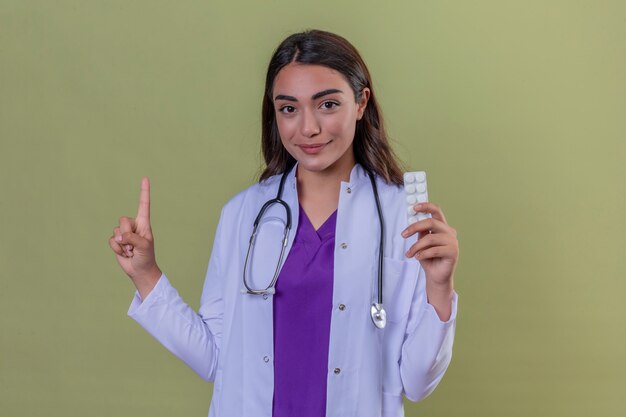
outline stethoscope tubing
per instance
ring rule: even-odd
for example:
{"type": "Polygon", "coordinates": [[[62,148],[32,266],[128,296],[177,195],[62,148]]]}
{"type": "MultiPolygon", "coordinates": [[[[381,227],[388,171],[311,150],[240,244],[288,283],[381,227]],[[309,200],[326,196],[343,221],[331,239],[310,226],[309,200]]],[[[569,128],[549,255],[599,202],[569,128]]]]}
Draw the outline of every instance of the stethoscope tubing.
{"type": "Polygon", "coordinates": [[[291,211],[288,205],[282,198],[282,194],[287,171],[282,176],[276,198],[268,201],[261,208],[253,224],[253,231],[251,235],[244,265],[243,278],[245,289],[243,291],[250,294],[259,295],[270,293],[275,293],[275,285],[277,281],[288,240],[289,233],[292,226],[292,222],[291,211]],[[256,290],[250,287],[247,282],[247,268],[251,251],[254,245],[254,241],[256,237],[257,229],[261,219],[266,210],[273,204],[279,204],[283,206],[285,210],[287,218],[280,255],[274,275],[272,280],[268,287],[263,290],[256,290]]]}
{"type": "MultiPolygon", "coordinates": [[[[276,198],[268,201],[263,205],[254,221],[252,234],[251,235],[244,265],[243,278],[244,288],[241,292],[256,295],[275,293],[275,285],[277,281],[287,245],[289,233],[292,226],[292,220],[291,211],[288,205],[282,198],[284,185],[289,169],[282,174],[276,198]],[[274,204],[280,204],[285,210],[287,218],[280,255],[274,275],[268,287],[262,290],[252,289],[247,282],[247,270],[250,256],[256,236],[258,226],[266,210],[274,204]]],[[[381,329],[385,327],[386,323],[386,313],[383,307],[383,281],[384,259],[384,240],[385,232],[383,215],[377,187],[373,173],[369,170],[366,170],[371,183],[376,204],[380,227],[380,234],[379,245],[377,302],[372,304],[371,309],[371,317],[375,326],[381,329]]]]}

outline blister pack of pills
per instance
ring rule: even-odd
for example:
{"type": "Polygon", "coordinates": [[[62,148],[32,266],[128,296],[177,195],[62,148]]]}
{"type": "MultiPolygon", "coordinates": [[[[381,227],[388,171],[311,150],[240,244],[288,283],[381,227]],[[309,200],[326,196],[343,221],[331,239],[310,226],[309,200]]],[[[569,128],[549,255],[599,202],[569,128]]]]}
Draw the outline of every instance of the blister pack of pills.
{"type": "Polygon", "coordinates": [[[404,187],[406,198],[408,221],[408,225],[424,219],[432,217],[430,213],[415,212],[414,207],[415,204],[424,202],[428,202],[428,198],[426,177],[426,173],[423,171],[418,171],[414,172],[408,172],[404,173],[404,187]]]}

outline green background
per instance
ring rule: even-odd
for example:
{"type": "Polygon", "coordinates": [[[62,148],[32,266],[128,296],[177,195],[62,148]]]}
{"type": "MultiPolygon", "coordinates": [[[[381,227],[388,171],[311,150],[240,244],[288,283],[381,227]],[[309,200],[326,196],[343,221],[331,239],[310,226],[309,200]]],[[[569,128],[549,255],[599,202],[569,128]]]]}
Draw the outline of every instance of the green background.
{"type": "Polygon", "coordinates": [[[260,107],[265,69],[274,48],[286,35],[309,27],[341,33],[359,49],[370,68],[394,146],[410,169],[428,171],[430,199],[443,207],[448,220],[459,232],[461,255],[455,278],[460,307],[453,361],[437,390],[420,404],[407,403],[407,416],[626,416],[626,321],[625,292],[626,204],[626,3],[622,1],[331,1],[299,2],[275,0],[244,3],[207,1],[17,1],[0,0],[0,416],[206,416],[212,388],[125,316],[135,287],[118,266],[107,243],[120,216],[135,216],[141,176],[148,175],[152,183],[152,217],[158,262],[185,299],[197,308],[220,207],[236,192],[251,184],[259,172],[260,107]]]}

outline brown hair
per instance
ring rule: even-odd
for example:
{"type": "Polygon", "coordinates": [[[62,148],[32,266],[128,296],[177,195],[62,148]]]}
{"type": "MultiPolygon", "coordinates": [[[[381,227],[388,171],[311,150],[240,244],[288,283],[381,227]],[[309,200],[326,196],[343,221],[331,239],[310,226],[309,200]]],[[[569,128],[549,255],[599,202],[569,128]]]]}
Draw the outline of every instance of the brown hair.
{"type": "Polygon", "coordinates": [[[362,118],[357,121],[353,146],[356,162],[384,179],[387,183],[402,184],[403,180],[401,165],[389,144],[384,127],[382,114],[373,91],[371,77],[363,60],[354,46],[341,36],[328,32],[317,30],[308,30],[303,32],[293,34],[283,40],[274,53],[268,66],[262,109],[262,152],[266,166],[259,179],[261,181],[274,175],[283,173],[295,164],[295,160],[282,145],[278,130],[273,100],[273,87],[276,76],[283,67],[292,62],[303,64],[323,65],[339,72],[344,76],[351,87],[357,102],[361,100],[362,90],[366,87],[370,89],[370,96],[362,118]]]}

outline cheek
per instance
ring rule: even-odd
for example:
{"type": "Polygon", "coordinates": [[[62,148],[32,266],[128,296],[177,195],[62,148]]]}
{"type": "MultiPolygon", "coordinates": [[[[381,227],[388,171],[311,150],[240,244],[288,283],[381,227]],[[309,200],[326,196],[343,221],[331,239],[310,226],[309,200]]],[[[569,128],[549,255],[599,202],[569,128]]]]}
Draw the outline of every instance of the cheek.
{"type": "Polygon", "coordinates": [[[277,118],[276,123],[278,128],[278,132],[282,142],[284,144],[290,140],[294,136],[294,132],[296,128],[293,120],[289,120],[285,119],[277,118]]]}
{"type": "Polygon", "coordinates": [[[334,136],[346,141],[351,141],[354,137],[356,124],[354,119],[343,117],[345,118],[338,118],[331,121],[327,127],[329,132],[334,136]]]}

